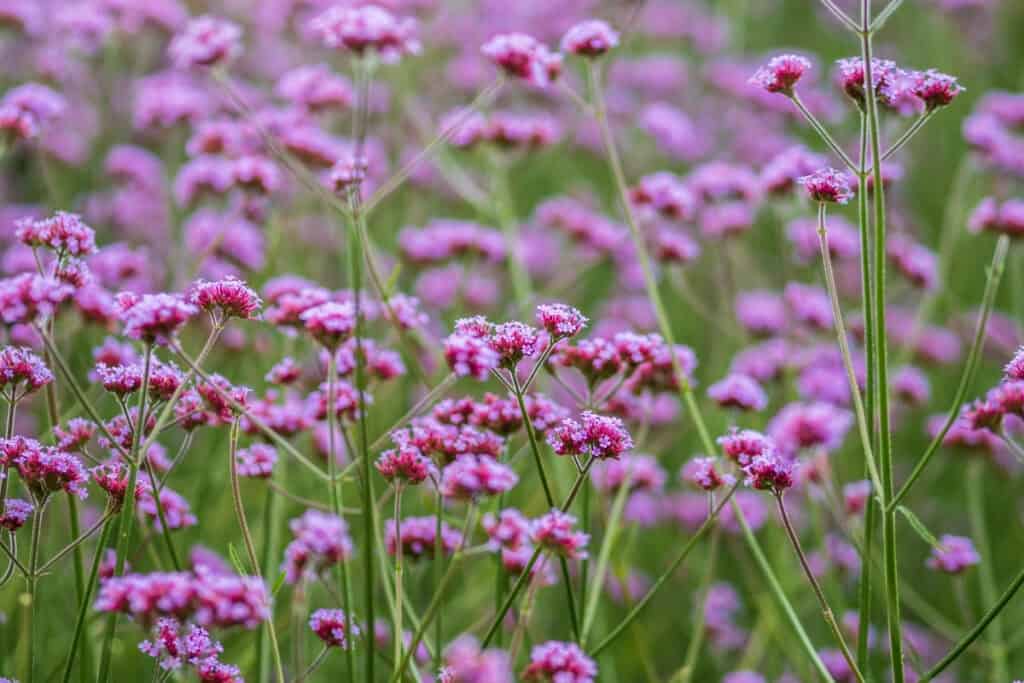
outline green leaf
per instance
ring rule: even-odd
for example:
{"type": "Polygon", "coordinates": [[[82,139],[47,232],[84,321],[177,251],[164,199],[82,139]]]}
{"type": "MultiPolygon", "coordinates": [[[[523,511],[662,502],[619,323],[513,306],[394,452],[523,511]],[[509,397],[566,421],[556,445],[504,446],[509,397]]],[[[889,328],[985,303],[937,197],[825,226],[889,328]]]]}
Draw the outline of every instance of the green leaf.
{"type": "Polygon", "coordinates": [[[286,574],[284,571],[281,571],[275,581],[272,590],[271,596],[275,598],[279,591],[283,586],[285,582],[286,574]]]}
{"type": "Polygon", "coordinates": [[[907,507],[901,505],[896,508],[906,519],[910,525],[919,536],[923,540],[932,547],[939,550],[944,550],[944,547],[928,529],[920,519],[907,507]]]}
{"type": "Polygon", "coordinates": [[[236,571],[240,576],[244,576],[248,573],[243,569],[243,565],[236,549],[234,545],[229,543],[228,549],[229,559],[236,571]]]}
{"type": "Polygon", "coordinates": [[[390,298],[395,292],[397,284],[398,278],[401,272],[401,263],[395,265],[384,284],[383,290],[385,298],[390,298]]]}

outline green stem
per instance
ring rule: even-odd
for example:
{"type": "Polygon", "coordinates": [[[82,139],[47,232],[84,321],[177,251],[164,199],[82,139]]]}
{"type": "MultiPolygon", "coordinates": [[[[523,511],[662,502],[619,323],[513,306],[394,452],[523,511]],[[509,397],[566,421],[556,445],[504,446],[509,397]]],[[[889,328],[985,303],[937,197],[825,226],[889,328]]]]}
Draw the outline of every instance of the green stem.
{"type": "Polygon", "coordinates": [[[831,303],[837,340],[847,377],[850,393],[855,409],[856,419],[865,456],[865,460],[876,494],[881,490],[881,482],[872,447],[872,440],[850,349],[831,260],[826,229],[826,204],[819,201],[818,216],[818,236],[827,290],[831,303]]]}
{"type": "Polygon", "coordinates": [[[57,562],[74,550],[80,547],[82,543],[98,531],[102,527],[113,517],[113,513],[107,513],[97,522],[85,532],[76,536],[75,539],[64,547],[36,570],[37,574],[42,575],[57,562]]]}
{"type": "MultiPolygon", "coordinates": [[[[872,249],[867,200],[867,176],[865,171],[868,153],[867,116],[861,111],[860,120],[860,131],[858,187],[858,223],[861,254],[861,299],[864,322],[864,352],[867,359],[874,358],[875,340],[872,288],[872,249]]],[[[877,507],[873,496],[866,501],[864,520],[864,542],[861,566],[861,579],[858,592],[858,666],[869,673],[870,657],[869,647],[872,598],[872,571],[871,552],[874,534],[874,526],[877,507]]],[[[869,361],[866,368],[865,413],[868,418],[867,429],[868,436],[874,451],[875,427],[874,423],[876,387],[875,367],[869,361]]],[[[869,465],[865,461],[865,472],[870,474],[869,465]]],[[[880,488],[874,493],[880,496],[880,488]]]]}
{"type": "MultiPolygon", "coordinates": [[[[512,387],[518,403],[534,460],[549,508],[555,507],[554,498],[546,476],[536,434],[525,403],[524,392],[519,382],[517,374],[514,369],[510,374],[512,387]]],[[[579,641],[580,631],[575,598],[567,563],[564,557],[559,557],[559,561],[563,584],[565,591],[571,626],[575,638],[579,641]]]]}
{"type": "Polygon", "coordinates": [[[864,683],[864,679],[845,640],[841,629],[827,600],[822,589],[809,565],[798,537],[792,525],[785,507],[782,492],[777,492],[775,498],[782,522],[791,543],[819,604],[823,615],[836,641],[845,660],[859,683],[864,683]]]}
{"type": "Polygon", "coordinates": [[[697,429],[705,453],[715,453],[716,449],[693,394],[691,383],[681,368],[676,350],[675,337],[656,281],[648,252],[631,206],[628,186],[612,131],[609,124],[599,69],[596,60],[589,63],[588,74],[594,105],[595,117],[599,127],[603,144],[614,178],[620,204],[625,217],[643,274],[646,292],[655,311],[661,333],[667,344],[681,399],[697,429]]]}
{"type": "Polygon", "coordinates": [[[721,511],[730,500],[741,483],[737,482],[730,489],[694,534],[686,543],[667,568],[651,586],[645,594],[632,608],[618,625],[596,646],[590,652],[591,657],[596,657],[619,637],[640,614],[647,605],[678,568],[696,545],[710,530],[715,523],[721,511]]]}
{"type": "Polygon", "coordinates": [[[858,169],[848,155],[815,116],[809,111],[800,98],[798,94],[794,91],[790,97],[790,99],[810,125],[826,144],[841,160],[846,167],[853,173],[857,173],[858,169]]]}
{"type": "MultiPolygon", "coordinates": [[[[333,512],[337,517],[342,518],[343,504],[343,482],[336,479],[337,457],[336,443],[337,417],[335,402],[337,369],[336,350],[332,349],[328,351],[327,371],[327,398],[328,446],[327,463],[331,505],[333,512]]],[[[347,636],[350,640],[353,632],[352,597],[351,580],[348,567],[343,557],[336,571],[346,620],[345,627],[347,636]]],[[[354,683],[356,676],[354,649],[351,645],[345,649],[347,676],[350,683],[354,683]]]]}
{"type": "MultiPolygon", "coordinates": [[[[401,660],[398,664],[391,679],[391,683],[399,683],[410,662],[412,653],[416,652],[426,630],[436,615],[444,600],[444,596],[448,585],[454,576],[465,555],[464,550],[468,542],[470,531],[475,524],[476,510],[476,505],[471,503],[468,509],[462,532],[462,543],[454,554],[445,573],[437,587],[431,600],[401,660]]],[[[441,650],[441,642],[436,642],[435,646],[438,652],[441,650]]]]}
{"type": "MultiPolygon", "coordinates": [[[[434,636],[435,643],[434,660],[434,670],[440,670],[441,664],[444,608],[445,604],[442,598],[437,608],[434,636]]],[[[435,543],[432,561],[433,582],[435,593],[439,592],[442,585],[445,569],[442,543],[435,543]]],[[[442,539],[443,496],[438,486],[435,507],[435,539],[442,539]]]]}
{"type": "MultiPolygon", "coordinates": [[[[92,594],[110,535],[115,526],[115,520],[111,517],[104,525],[95,552],[83,595],[80,601],[79,610],[71,645],[66,660],[62,683],[69,683],[74,665],[76,660],[75,656],[85,627],[91,605],[91,598],[92,594]]],[[[83,662],[83,671],[90,679],[93,672],[85,669],[85,662],[83,662]]]]}
{"type": "MultiPolygon", "coordinates": [[[[217,393],[219,397],[230,405],[233,410],[245,416],[251,424],[283,451],[292,457],[321,480],[330,481],[330,477],[306,456],[301,453],[289,442],[274,430],[264,421],[249,410],[246,406],[239,402],[228,393],[215,384],[210,384],[210,388],[217,393]]],[[[174,353],[200,377],[208,382],[211,376],[198,365],[197,360],[191,358],[181,347],[174,347],[174,353]]]]}
{"type": "MultiPolygon", "coordinates": [[[[968,515],[978,551],[983,559],[978,568],[978,573],[982,597],[986,604],[995,604],[997,600],[995,580],[993,573],[993,556],[985,518],[985,505],[986,495],[984,479],[985,461],[977,460],[969,464],[967,480],[967,499],[968,515]]],[[[991,680],[998,682],[1010,680],[1009,667],[1004,634],[1001,621],[996,613],[991,617],[990,645],[993,660],[991,680]]]]}
{"type": "Polygon", "coordinates": [[[26,680],[30,683],[34,682],[36,645],[39,630],[38,591],[38,565],[41,542],[41,535],[46,504],[46,500],[39,500],[37,504],[37,508],[33,516],[33,524],[30,549],[28,584],[29,620],[29,635],[26,675],[26,680]]]}
{"type": "Polygon", "coordinates": [[[524,267],[522,256],[522,244],[518,222],[513,208],[511,191],[509,187],[507,172],[503,159],[496,158],[491,165],[492,174],[494,179],[492,192],[494,196],[495,212],[505,239],[508,265],[512,276],[513,289],[518,307],[526,307],[533,297],[529,276],[524,267]]]}
{"type": "MultiPolygon", "coordinates": [[[[243,539],[248,558],[253,572],[263,582],[263,576],[261,567],[247,521],[239,480],[236,454],[240,429],[238,417],[232,422],[229,438],[229,447],[228,451],[232,496],[236,517],[243,539]]],[[[278,683],[285,683],[285,679],[282,660],[278,643],[272,609],[266,623],[272,650],[278,683]]]]}
{"type": "Polygon", "coordinates": [[[750,527],[741,508],[733,501],[733,510],[740,525],[745,539],[758,567],[766,580],[773,596],[785,615],[791,627],[808,657],[823,680],[829,683],[836,683],[820,658],[796,612],[786,595],[750,527]]]}
{"type": "MultiPolygon", "coordinates": [[[[488,646],[496,634],[509,610],[520,592],[528,582],[533,569],[543,550],[542,546],[538,545],[535,549],[523,571],[516,580],[497,613],[482,642],[482,647],[488,646]]],[[[590,457],[578,475],[566,499],[559,509],[564,513],[570,509],[575,498],[585,481],[594,462],[594,458],[590,457]]]]}
{"type": "Polygon", "coordinates": [[[923,127],[937,111],[937,109],[930,109],[920,116],[883,154],[881,158],[883,162],[887,160],[909,142],[923,127]]]}
{"type": "Polygon", "coordinates": [[[989,318],[994,306],[995,300],[1004,270],[1010,242],[1009,236],[1001,235],[997,243],[989,269],[981,307],[968,357],[963,369],[951,407],[942,428],[934,437],[895,496],[888,502],[887,507],[894,511],[917,481],[941,445],[947,433],[959,416],[964,399],[978,367],[989,318]]]}
{"type": "MultiPolygon", "coordinates": [[[[136,423],[133,427],[132,438],[132,446],[128,462],[129,476],[115,535],[116,541],[115,547],[116,559],[113,577],[119,577],[123,575],[134,519],[136,503],[136,488],[140,463],[140,447],[145,424],[146,404],[149,392],[149,381],[153,352],[152,344],[146,344],[144,353],[143,376],[138,401],[136,423]]],[[[115,636],[118,618],[118,612],[112,612],[107,618],[98,681],[105,683],[109,680],[113,640],[115,636]]]]}
{"type": "Polygon", "coordinates": [[[1024,584],[1024,569],[1014,579],[1012,583],[975,626],[933,667],[921,676],[920,683],[927,683],[932,680],[946,669],[970,647],[982,634],[989,624],[995,622],[998,616],[1009,603],[1024,584]]]}
{"type": "MultiPolygon", "coordinates": [[[[400,483],[395,485],[394,502],[394,522],[396,538],[395,567],[395,608],[393,617],[394,625],[392,633],[394,660],[397,664],[401,659],[402,653],[403,627],[402,623],[403,619],[402,609],[403,599],[403,556],[400,525],[401,517],[401,496],[402,488],[400,483]]],[[[437,536],[435,547],[440,546],[440,536],[437,536]]]]}
{"type": "MultiPolygon", "coordinates": [[[[351,216],[349,236],[350,278],[350,287],[353,293],[355,310],[355,378],[358,405],[357,434],[359,446],[359,454],[362,459],[362,499],[364,539],[368,545],[374,542],[375,509],[372,485],[366,418],[367,407],[363,398],[366,385],[365,362],[363,347],[364,323],[362,319],[363,275],[362,269],[364,260],[369,255],[362,237],[367,234],[366,225],[366,215],[361,203],[361,185],[349,188],[348,199],[351,216]]],[[[356,64],[357,78],[357,113],[353,120],[353,138],[356,144],[357,155],[361,155],[368,121],[368,104],[371,65],[364,60],[358,60],[356,64]]],[[[364,594],[366,610],[366,622],[372,628],[375,621],[375,585],[373,552],[364,552],[363,556],[364,562],[364,594]]],[[[374,638],[368,638],[365,674],[367,683],[373,683],[376,645],[374,638]]]]}
{"type": "Polygon", "coordinates": [[[887,507],[883,510],[882,529],[884,575],[891,667],[893,683],[904,683],[905,678],[901,628],[895,511],[887,505],[894,497],[893,474],[892,439],[890,426],[886,316],[886,219],[885,194],[882,170],[881,134],[877,98],[874,90],[872,70],[872,35],[868,29],[871,21],[871,0],[862,0],[861,9],[862,16],[861,55],[863,61],[865,98],[871,154],[873,179],[872,195],[874,208],[874,282],[876,346],[874,362],[876,366],[879,455],[883,489],[880,494],[887,507]]]}
{"type": "MultiPolygon", "coordinates": [[[[274,489],[268,486],[264,507],[263,530],[263,575],[269,577],[274,575],[276,571],[275,563],[278,551],[278,530],[281,525],[281,515],[283,508],[279,497],[274,494],[274,489]]],[[[270,675],[270,652],[265,645],[266,631],[260,630],[257,651],[257,659],[259,674],[258,680],[267,680],[270,675]]]]}
{"type": "Polygon", "coordinates": [[[584,647],[595,618],[600,598],[605,593],[602,589],[614,545],[617,537],[624,508],[632,484],[632,470],[628,469],[627,474],[616,495],[609,515],[604,537],[588,595],[589,599],[586,603],[580,640],[584,647]]]}
{"type": "Polygon", "coordinates": [[[695,606],[691,634],[683,664],[672,683],[689,683],[695,672],[699,655],[702,649],[706,624],[704,607],[710,586],[713,579],[720,537],[719,528],[714,528],[711,533],[710,546],[703,576],[699,587],[695,594],[695,606]]]}
{"type": "Polygon", "coordinates": [[[150,482],[151,491],[159,522],[161,531],[161,535],[167,548],[173,567],[175,571],[181,571],[181,564],[177,554],[176,549],[171,536],[171,530],[167,524],[165,517],[164,507],[160,498],[160,490],[157,485],[157,482],[152,465],[143,451],[143,464],[150,482]]]}

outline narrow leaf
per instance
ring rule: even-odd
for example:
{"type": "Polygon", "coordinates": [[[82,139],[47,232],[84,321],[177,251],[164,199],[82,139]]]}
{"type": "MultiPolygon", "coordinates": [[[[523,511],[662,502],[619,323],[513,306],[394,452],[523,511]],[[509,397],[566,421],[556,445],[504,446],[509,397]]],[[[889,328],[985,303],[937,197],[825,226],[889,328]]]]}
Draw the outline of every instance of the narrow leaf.
{"type": "Polygon", "coordinates": [[[896,508],[906,519],[910,525],[919,536],[923,540],[932,547],[938,550],[944,550],[944,547],[928,529],[920,519],[907,507],[901,505],[896,508]]]}

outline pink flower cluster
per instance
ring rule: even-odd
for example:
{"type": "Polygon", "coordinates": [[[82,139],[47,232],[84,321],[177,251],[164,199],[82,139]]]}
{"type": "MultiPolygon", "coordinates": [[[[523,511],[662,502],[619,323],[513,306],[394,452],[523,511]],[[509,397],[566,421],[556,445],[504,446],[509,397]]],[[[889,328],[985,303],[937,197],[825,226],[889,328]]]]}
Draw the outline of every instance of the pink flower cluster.
{"type": "Polygon", "coordinates": [[[576,644],[557,641],[549,641],[534,647],[531,652],[530,663],[523,673],[524,680],[544,681],[551,683],[594,683],[598,673],[597,664],[576,644]]]}
{"type": "Polygon", "coordinates": [[[582,414],[579,421],[567,418],[548,433],[547,440],[557,455],[585,455],[598,459],[617,458],[634,447],[632,439],[619,418],[598,415],[588,411],[582,414]]]}
{"type": "Polygon", "coordinates": [[[336,516],[310,509],[301,516],[291,520],[289,526],[295,538],[286,548],[283,569],[288,583],[295,584],[305,577],[314,577],[326,569],[351,558],[354,550],[345,520],[336,516]]]}
{"type": "Polygon", "coordinates": [[[429,558],[433,557],[439,541],[442,554],[452,555],[464,542],[461,533],[442,521],[440,542],[437,537],[436,519],[430,515],[426,517],[407,517],[402,519],[397,529],[393,519],[387,521],[385,527],[385,544],[388,554],[394,556],[398,551],[398,536],[400,530],[401,542],[401,551],[407,557],[414,560],[422,557],[429,558]]]}
{"type": "Polygon", "coordinates": [[[270,598],[265,584],[255,577],[215,573],[203,568],[198,568],[193,572],[134,574],[109,578],[101,583],[94,608],[101,612],[118,612],[128,614],[143,624],[150,624],[162,617],[189,619],[206,628],[225,628],[239,626],[249,629],[254,629],[269,617],[270,598]]]}

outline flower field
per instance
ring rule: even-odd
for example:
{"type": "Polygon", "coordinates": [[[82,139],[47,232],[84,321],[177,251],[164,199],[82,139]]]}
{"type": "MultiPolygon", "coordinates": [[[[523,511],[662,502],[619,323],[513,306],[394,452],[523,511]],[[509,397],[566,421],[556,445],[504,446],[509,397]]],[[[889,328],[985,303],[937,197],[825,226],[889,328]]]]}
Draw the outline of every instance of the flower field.
{"type": "Polygon", "coordinates": [[[0,682],[441,683],[1018,683],[1024,677],[1022,480],[1024,454],[1024,6],[1011,0],[147,0],[4,0],[0,5],[0,668],[0,682]]]}

